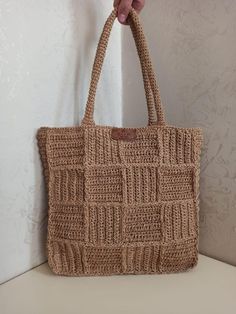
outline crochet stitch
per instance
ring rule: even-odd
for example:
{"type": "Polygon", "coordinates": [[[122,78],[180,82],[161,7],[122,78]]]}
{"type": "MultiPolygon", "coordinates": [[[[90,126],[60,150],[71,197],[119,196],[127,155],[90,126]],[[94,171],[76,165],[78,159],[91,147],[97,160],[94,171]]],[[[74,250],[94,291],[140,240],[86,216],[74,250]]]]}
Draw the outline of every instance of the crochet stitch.
{"type": "Polygon", "coordinates": [[[95,95],[111,29],[116,17],[115,9],[108,18],[103,30],[98,46],[93,68],[87,105],[81,125],[74,127],[41,127],[37,133],[38,145],[43,167],[48,194],[48,223],[47,246],[48,263],[54,273],[61,275],[74,276],[123,274],[142,274],[167,273],[185,271],[195,266],[198,260],[199,218],[199,190],[200,156],[203,137],[201,128],[183,128],[166,125],[159,91],[142,28],[138,16],[133,9],[130,13],[129,21],[141,63],[148,108],[148,126],[136,128],[123,128],[96,125],[93,118],[95,95]]]}

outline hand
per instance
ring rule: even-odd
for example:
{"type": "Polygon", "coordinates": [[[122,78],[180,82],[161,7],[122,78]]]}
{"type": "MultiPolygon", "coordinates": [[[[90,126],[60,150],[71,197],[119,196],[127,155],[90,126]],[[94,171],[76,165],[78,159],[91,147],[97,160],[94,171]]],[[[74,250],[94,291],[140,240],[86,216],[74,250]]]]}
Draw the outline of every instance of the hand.
{"type": "Polygon", "coordinates": [[[145,4],[145,0],[114,0],[114,7],[118,7],[118,19],[121,24],[127,24],[126,21],[127,18],[130,11],[132,7],[139,13],[143,8],[145,4]]]}

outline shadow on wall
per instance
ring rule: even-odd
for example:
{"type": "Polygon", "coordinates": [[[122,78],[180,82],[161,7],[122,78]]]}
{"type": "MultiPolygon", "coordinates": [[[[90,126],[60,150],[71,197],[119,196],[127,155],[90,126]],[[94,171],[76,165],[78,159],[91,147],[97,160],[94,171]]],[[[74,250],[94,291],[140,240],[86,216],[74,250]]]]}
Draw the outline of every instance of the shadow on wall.
{"type": "Polygon", "coordinates": [[[36,266],[40,263],[43,263],[46,259],[46,253],[47,219],[47,196],[45,188],[44,179],[42,175],[41,161],[39,157],[37,142],[36,138],[33,138],[31,147],[33,151],[31,163],[34,165],[34,184],[29,187],[27,195],[28,195],[28,199],[27,203],[30,209],[29,213],[27,217],[27,230],[25,238],[25,242],[29,244],[30,252],[30,257],[29,264],[32,268],[36,266]]]}
{"type": "Polygon", "coordinates": [[[80,1],[72,0],[68,9],[70,10],[72,32],[71,47],[71,54],[67,60],[64,72],[64,76],[62,76],[60,92],[58,96],[58,110],[55,115],[54,125],[63,124],[63,114],[73,102],[73,124],[77,126],[82,118],[87,98],[90,76],[90,69],[92,65],[92,61],[94,57],[97,41],[100,31],[100,27],[98,27],[98,20],[97,16],[102,13],[98,11],[99,7],[93,0],[94,4],[93,6],[90,1],[84,1],[82,6],[80,1]],[[68,90],[72,93],[71,103],[68,103],[68,90]],[[71,86],[72,83],[73,89],[71,86]]]}

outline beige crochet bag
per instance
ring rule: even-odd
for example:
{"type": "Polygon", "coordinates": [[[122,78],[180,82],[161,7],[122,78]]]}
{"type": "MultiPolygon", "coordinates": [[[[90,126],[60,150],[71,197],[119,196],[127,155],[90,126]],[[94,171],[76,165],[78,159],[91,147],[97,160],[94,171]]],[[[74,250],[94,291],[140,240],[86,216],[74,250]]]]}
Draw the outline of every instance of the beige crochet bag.
{"type": "Polygon", "coordinates": [[[129,17],[130,24],[137,48],[141,63],[148,108],[148,127],[124,128],[96,125],[93,119],[95,94],[111,29],[116,16],[115,9],[106,21],[98,46],[94,63],[89,94],[84,117],[80,126],[70,127],[42,127],[38,130],[37,137],[47,185],[49,210],[47,244],[48,263],[55,274],[72,276],[93,275],[166,273],[184,271],[195,266],[198,260],[198,246],[199,228],[198,223],[200,158],[203,139],[201,128],[183,128],[166,125],[159,92],[142,28],[137,14],[132,10],[129,17]]]}

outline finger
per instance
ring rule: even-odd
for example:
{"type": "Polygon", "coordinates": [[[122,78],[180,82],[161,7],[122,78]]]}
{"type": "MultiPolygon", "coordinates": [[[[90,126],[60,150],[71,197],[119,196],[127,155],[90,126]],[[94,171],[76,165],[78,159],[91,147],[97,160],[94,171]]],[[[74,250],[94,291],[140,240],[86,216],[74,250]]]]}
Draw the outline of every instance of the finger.
{"type": "Polygon", "coordinates": [[[134,0],[132,4],[132,6],[139,14],[140,12],[143,8],[145,4],[145,0],[134,0]]]}
{"type": "Polygon", "coordinates": [[[115,8],[119,5],[120,1],[121,0],[114,0],[114,4],[113,2],[114,9],[115,8]]]}
{"type": "Polygon", "coordinates": [[[120,23],[125,24],[126,22],[126,20],[130,11],[132,7],[132,2],[134,1],[130,0],[121,0],[118,6],[118,19],[120,23]]]}

